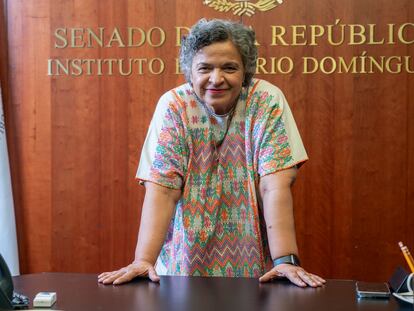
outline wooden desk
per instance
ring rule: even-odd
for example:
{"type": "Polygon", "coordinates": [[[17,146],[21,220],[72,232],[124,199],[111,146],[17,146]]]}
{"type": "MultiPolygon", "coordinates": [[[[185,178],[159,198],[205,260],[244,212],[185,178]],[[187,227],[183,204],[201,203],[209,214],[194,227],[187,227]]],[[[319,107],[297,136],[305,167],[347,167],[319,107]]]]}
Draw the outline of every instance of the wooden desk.
{"type": "Polygon", "coordinates": [[[87,274],[57,273],[43,273],[14,277],[15,290],[27,296],[32,300],[36,293],[42,291],[57,291],[57,302],[52,308],[67,311],[94,311],[149,310],[196,311],[245,310],[254,311],[258,310],[297,311],[316,310],[337,311],[369,311],[413,310],[412,305],[397,301],[393,296],[389,299],[370,299],[358,300],[355,293],[355,282],[348,280],[328,280],[326,285],[321,288],[299,288],[283,280],[265,284],[260,284],[257,279],[241,278],[163,277],[158,285],[143,279],[119,286],[97,284],[97,275],[87,274]]]}

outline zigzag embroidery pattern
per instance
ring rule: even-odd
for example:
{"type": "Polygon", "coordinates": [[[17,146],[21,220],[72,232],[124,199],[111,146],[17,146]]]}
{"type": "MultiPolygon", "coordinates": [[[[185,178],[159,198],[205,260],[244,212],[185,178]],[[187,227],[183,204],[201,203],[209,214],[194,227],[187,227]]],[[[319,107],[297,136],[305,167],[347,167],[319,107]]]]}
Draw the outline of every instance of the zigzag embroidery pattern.
{"type": "MultiPolygon", "coordinates": [[[[279,118],[281,111],[273,101],[274,95],[254,88],[259,84],[258,79],[250,88],[250,94],[245,89],[240,97],[242,104],[237,106],[234,117],[227,130],[221,132],[227,132],[218,151],[220,155],[217,163],[214,153],[213,135],[221,130],[213,130],[210,117],[204,107],[196,102],[189,86],[185,85],[173,91],[175,99],[170,101],[170,105],[175,105],[164,118],[163,133],[160,133],[155,159],[157,164],[152,166],[152,176],[161,184],[174,184],[178,174],[185,174],[179,169],[184,162],[188,164],[185,175],[179,177],[185,185],[182,198],[179,204],[161,255],[163,262],[170,262],[168,273],[176,275],[233,276],[258,277],[271,265],[270,255],[266,243],[265,227],[260,224],[260,212],[257,203],[254,177],[247,169],[258,165],[260,152],[253,151],[246,155],[246,146],[256,149],[261,147],[262,136],[266,133],[265,127],[268,122],[256,122],[254,118],[279,118]],[[175,133],[185,132],[186,140],[179,140],[175,133]],[[244,106],[245,99],[253,101],[254,107],[244,106]],[[186,159],[176,150],[186,150],[186,159]]],[[[291,160],[289,145],[284,139],[281,145],[274,137],[284,133],[284,128],[280,127],[270,134],[271,139],[266,142],[266,166],[289,165],[291,160]],[[280,148],[284,148],[288,161],[272,160],[276,154],[281,152],[280,148]]],[[[272,120],[270,124],[277,123],[272,120]]]]}

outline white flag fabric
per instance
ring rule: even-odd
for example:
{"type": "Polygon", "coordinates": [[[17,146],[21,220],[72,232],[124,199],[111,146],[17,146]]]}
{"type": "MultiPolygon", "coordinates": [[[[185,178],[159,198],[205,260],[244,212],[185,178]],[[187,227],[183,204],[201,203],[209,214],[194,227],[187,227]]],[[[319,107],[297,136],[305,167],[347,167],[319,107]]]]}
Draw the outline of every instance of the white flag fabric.
{"type": "Polygon", "coordinates": [[[19,275],[19,267],[16,228],[15,221],[14,207],[12,194],[11,179],[9,161],[7,146],[5,125],[3,109],[2,94],[0,87],[0,252],[8,265],[9,268],[12,275],[19,275]]]}

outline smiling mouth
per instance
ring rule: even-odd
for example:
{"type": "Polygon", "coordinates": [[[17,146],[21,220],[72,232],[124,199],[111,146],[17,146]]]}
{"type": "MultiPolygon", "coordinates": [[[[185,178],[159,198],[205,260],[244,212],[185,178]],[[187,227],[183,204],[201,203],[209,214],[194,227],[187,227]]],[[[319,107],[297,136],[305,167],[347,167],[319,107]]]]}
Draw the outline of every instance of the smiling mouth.
{"type": "Polygon", "coordinates": [[[207,89],[207,91],[215,94],[223,93],[224,92],[228,90],[226,89],[207,89]]]}

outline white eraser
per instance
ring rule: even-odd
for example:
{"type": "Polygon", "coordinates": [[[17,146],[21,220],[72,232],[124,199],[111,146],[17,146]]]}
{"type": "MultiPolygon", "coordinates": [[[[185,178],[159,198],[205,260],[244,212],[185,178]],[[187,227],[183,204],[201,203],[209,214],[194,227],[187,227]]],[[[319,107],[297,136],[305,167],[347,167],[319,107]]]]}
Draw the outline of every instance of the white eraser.
{"type": "Polygon", "coordinates": [[[56,299],[56,292],[39,292],[35,297],[33,301],[33,306],[36,307],[50,307],[55,303],[56,299]]]}

